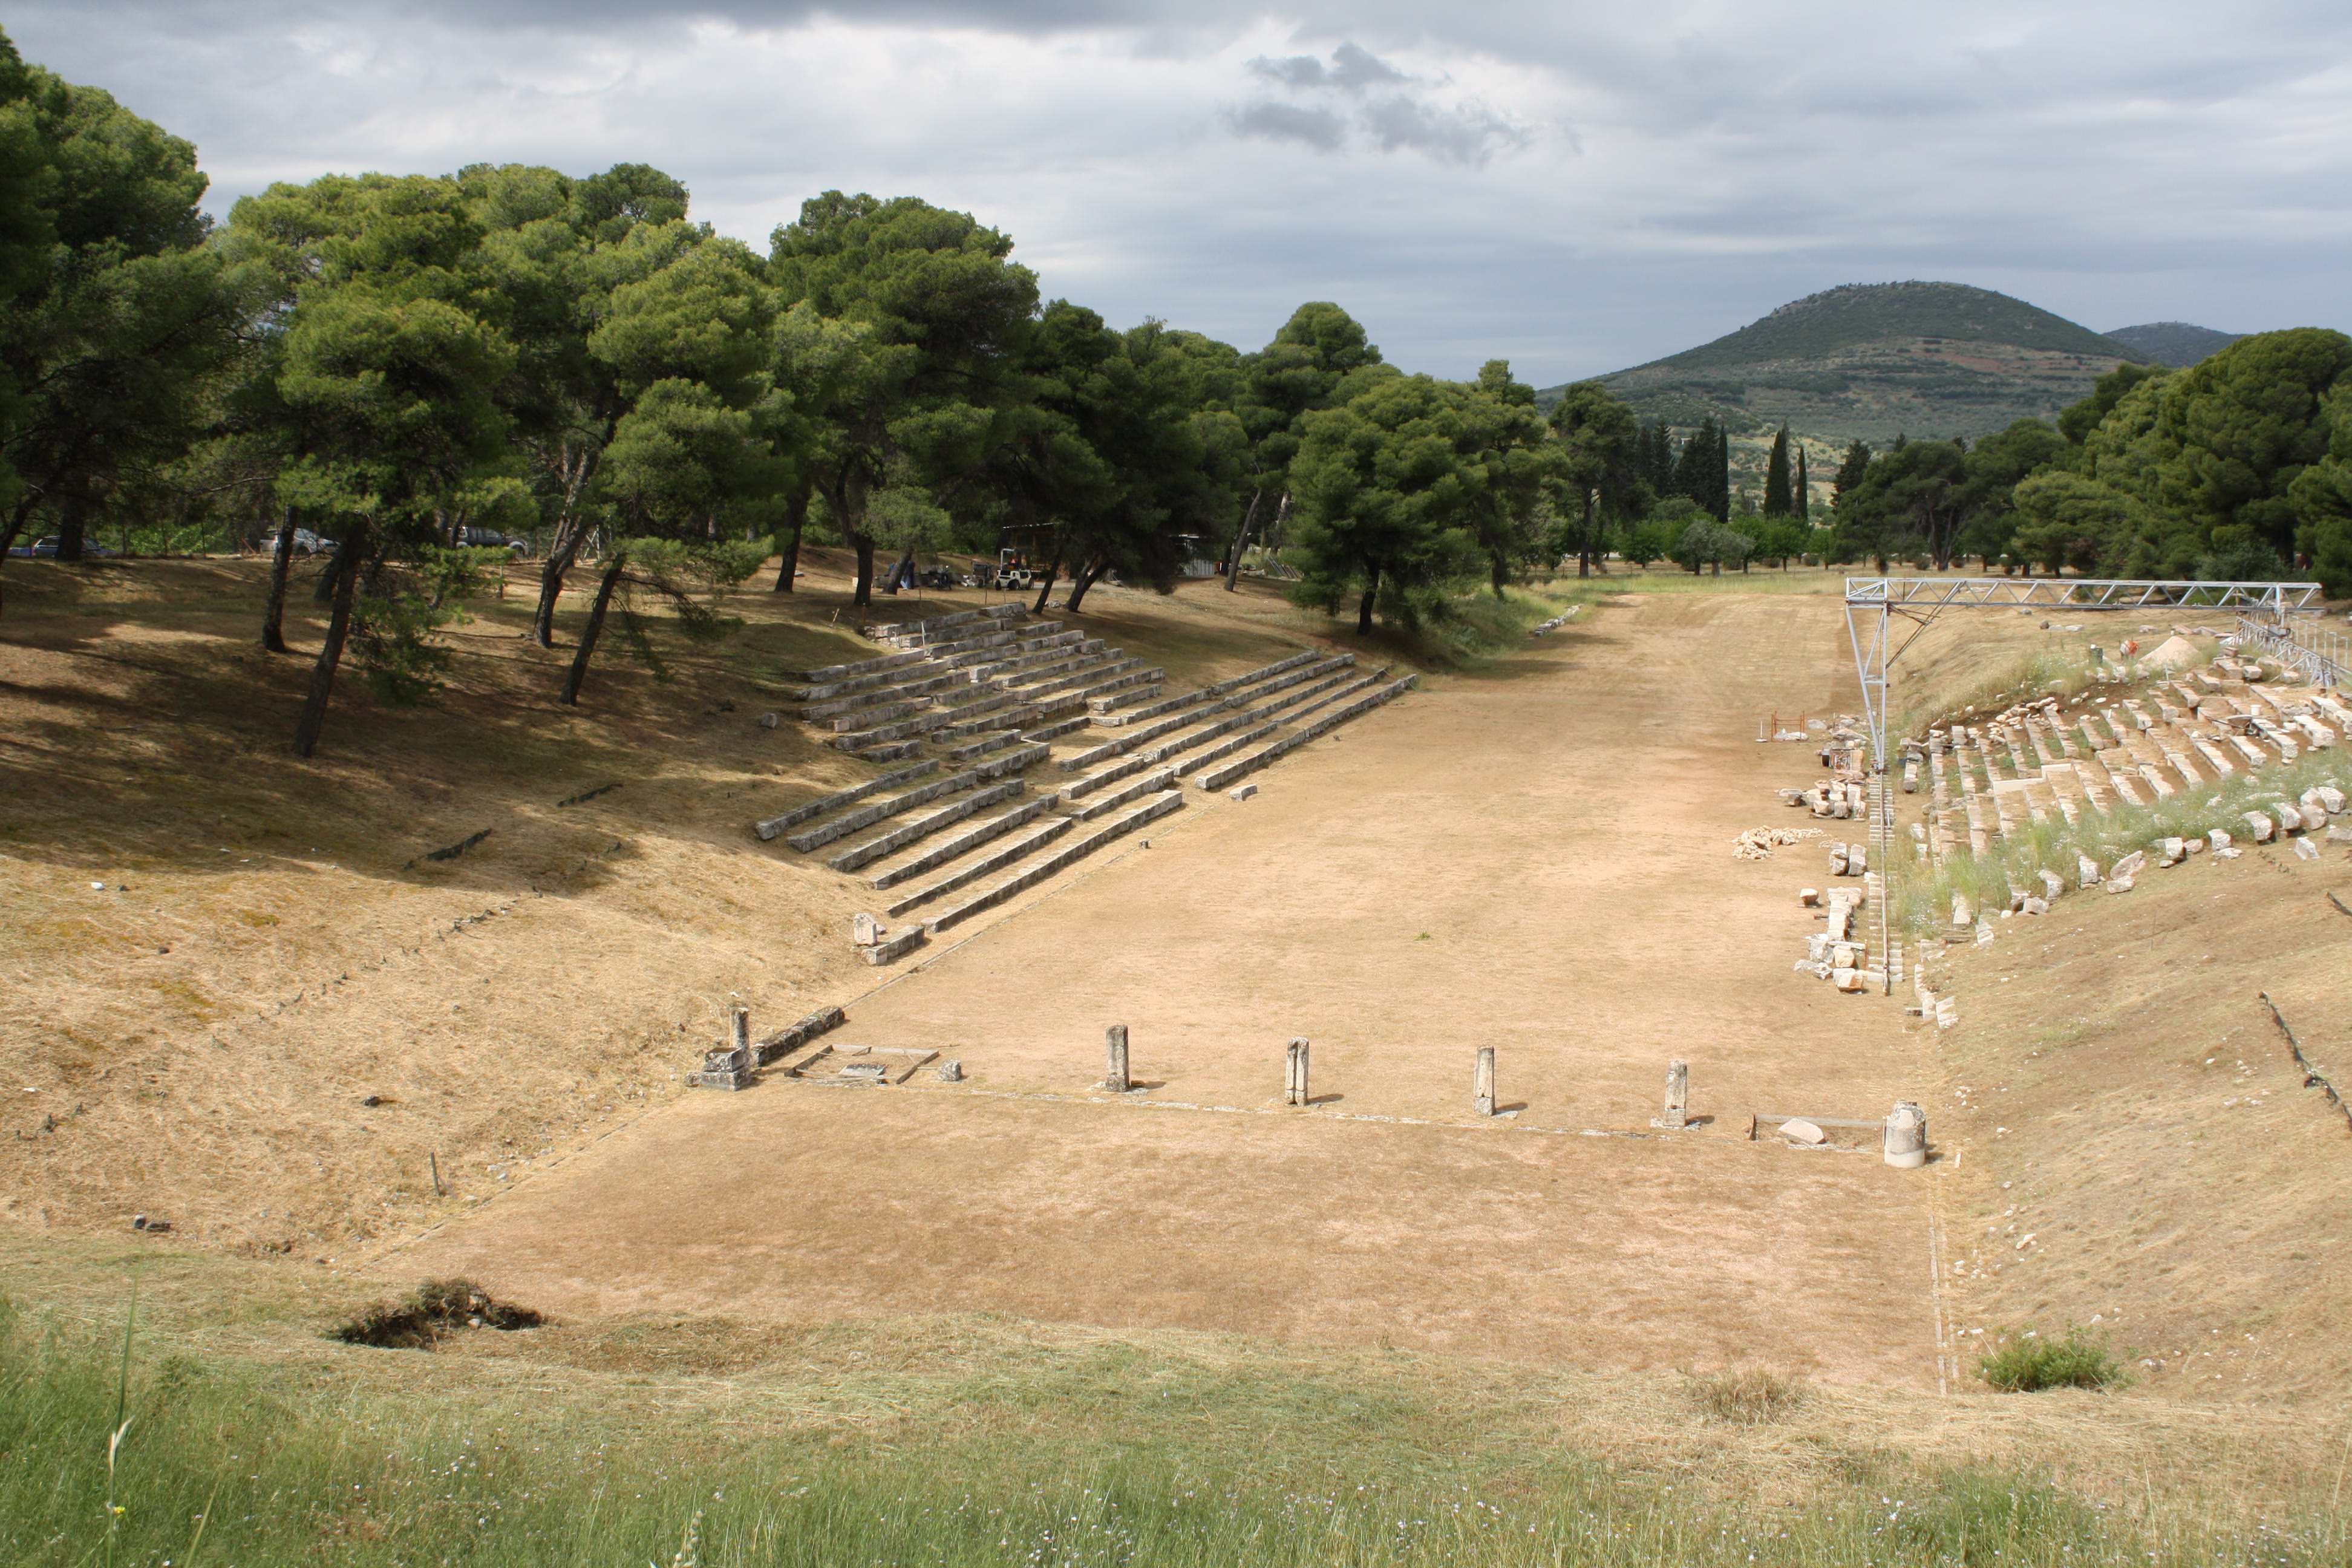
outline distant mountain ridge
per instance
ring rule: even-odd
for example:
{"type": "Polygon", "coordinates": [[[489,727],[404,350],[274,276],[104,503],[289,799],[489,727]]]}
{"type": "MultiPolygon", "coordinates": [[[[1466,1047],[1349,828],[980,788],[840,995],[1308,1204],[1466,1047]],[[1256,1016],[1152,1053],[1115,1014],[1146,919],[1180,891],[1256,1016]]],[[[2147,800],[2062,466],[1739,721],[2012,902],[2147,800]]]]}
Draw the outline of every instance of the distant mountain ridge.
{"type": "Polygon", "coordinates": [[[1688,429],[1709,416],[1733,432],[1736,448],[1785,424],[1820,452],[1832,452],[1857,437],[1881,447],[1900,433],[1915,437],[1977,437],[2024,417],[2048,418],[2088,393],[2099,374],[2142,354],[2125,344],[2023,300],[1961,283],[1913,280],[1839,286],[1793,301],[1714,342],[1599,378],[1643,416],[1688,429]]]}
{"type": "Polygon", "coordinates": [[[2141,361],[2179,368],[2191,365],[2239,339],[2240,335],[2184,322],[2164,321],[2115,330],[2104,335],[2122,344],[2141,361]]]}

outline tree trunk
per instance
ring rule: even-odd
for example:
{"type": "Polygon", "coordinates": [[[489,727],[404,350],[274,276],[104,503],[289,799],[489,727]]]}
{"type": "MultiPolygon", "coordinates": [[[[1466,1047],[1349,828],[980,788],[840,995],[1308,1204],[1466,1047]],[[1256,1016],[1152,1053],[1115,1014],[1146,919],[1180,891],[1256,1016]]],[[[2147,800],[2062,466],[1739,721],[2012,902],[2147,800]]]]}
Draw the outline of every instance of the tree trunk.
{"type": "Polygon", "coordinates": [[[586,671],[614,593],[626,563],[625,554],[616,551],[601,581],[575,652],[560,700],[566,705],[576,705],[586,671]]]}
{"type": "Polygon", "coordinates": [[[1057,580],[1061,561],[1058,549],[1051,558],[1032,611],[1032,615],[1042,615],[1045,608],[1049,595],[1057,580]]]}
{"type": "Polygon", "coordinates": [[[856,607],[870,607],[872,604],[875,543],[871,538],[862,532],[855,532],[849,536],[856,552],[857,567],[856,587],[852,604],[856,607]]]}
{"type": "Polygon", "coordinates": [[[780,593],[793,593],[797,564],[807,510],[808,496],[804,491],[792,497],[787,502],[787,520],[788,536],[782,547],[781,568],[773,591],[780,593]]]}
{"type": "Polygon", "coordinates": [[[88,502],[85,495],[77,485],[61,492],[59,499],[59,545],[57,560],[79,562],[85,558],[88,502]]]}
{"type": "Polygon", "coordinates": [[[1357,629],[1360,635],[1368,636],[1371,634],[1375,602],[1380,578],[1380,570],[1376,566],[1369,569],[1366,586],[1360,604],[1357,629]]]}
{"type": "Polygon", "coordinates": [[[23,532],[42,492],[38,487],[27,485],[24,494],[0,528],[0,570],[5,570],[7,550],[14,548],[16,541],[23,532]]]}
{"type": "Polygon", "coordinates": [[[1090,588],[1108,570],[1108,558],[1098,555],[1073,578],[1073,586],[1066,605],[1066,611],[1074,615],[1078,613],[1084,596],[1090,588]]]}
{"type": "Polygon", "coordinates": [[[1580,579],[1589,579],[1595,551],[1595,497],[1593,491],[1588,489],[1585,502],[1583,525],[1580,540],[1580,579]]]}
{"type": "MultiPolygon", "coordinates": [[[[1255,521],[1263,494],[1262,489],[1255,489],[1243,523],[1233,542],[1225,574],[1225,587],[1228,592],[1235,591],[1240,560],[1255,521]]],[[[1083,587],[1073,600],[1083,594],[1083,587]]]]}
{"type": "Polygon", "coordinates": [[[297,756],[307,758],[313,754],[320,737],[352,619],[361,557],[367,545],[367,526],[363,519],[351,518],[330,571],[331,609],[326,637],[315,663],[310,689],[298,723],[294,747],[297,756]]]}
{"type": "Polygon", "coordinates": [[[276,535],[260,642],[267,651],[282,654],[289,651],[282,634],[283,615],[296,524],[296,509],[289,504],[284,508],[282,520],[276,535]]]}
{"type": "Polygon", "coordinates": [[[916,552],[909,548],[896,561],[886,575],[882,590],[887,594],[895,596],[908,583],[916,552]]]}

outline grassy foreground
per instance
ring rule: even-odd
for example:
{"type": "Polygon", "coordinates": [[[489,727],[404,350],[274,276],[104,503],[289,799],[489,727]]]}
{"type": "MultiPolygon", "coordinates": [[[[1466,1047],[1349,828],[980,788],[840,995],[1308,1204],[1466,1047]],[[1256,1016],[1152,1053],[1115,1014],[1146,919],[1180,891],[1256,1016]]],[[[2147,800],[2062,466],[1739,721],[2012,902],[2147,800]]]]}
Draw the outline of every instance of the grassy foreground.
{"type": "MultiPolygon", "coordinates": [[[[0,1560],[22,1565],[113,1564],[845,1564],[2002,1563],[2339,1563],[2351,1542],[2336,1519],[2291,1529],[2230,1508],[2115,1507],[2030,1476],[1857,1460],[1844,1483],[1783,1508],[1716,1497],[1455,1417],[1423,1388],[1351,1378],[1171,1377],[1110,1352],[1084,1364],[962,1390],[966,1422],[842,1435],[762,1421],[752,1400],[660,1436],[584,1399],[489,1413],[465,1401],[388,1393],[369,1380],[298,1386],[261,1367],[111,1345],[0,1307],[0,1560]]],[[[1714,1401],[1731,1422],[1759,1417],[1740,1400],[1714,1401]]]]}

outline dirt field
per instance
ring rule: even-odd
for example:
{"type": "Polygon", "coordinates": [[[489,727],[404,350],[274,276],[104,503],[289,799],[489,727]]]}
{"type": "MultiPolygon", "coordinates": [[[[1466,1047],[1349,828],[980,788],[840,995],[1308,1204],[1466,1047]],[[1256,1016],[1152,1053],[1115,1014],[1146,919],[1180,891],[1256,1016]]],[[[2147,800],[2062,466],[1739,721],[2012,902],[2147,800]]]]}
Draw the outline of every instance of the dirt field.
{"type": "Polygon", "coordinates": [[[1790,895],[1815,860],[1734,861],[1729,839],[1769,817],[1790,750],[1756,744],[1757,715],[1834,706],[1843,630],[1832,601],[1667,593],[1620,601],[1486,678],[1444,679],[1268,772],[1259,799],[1200,807],[1066,893],[957,947],[853,1006],[845,1041],[934,1048],[963,1059],[969,1083],[842,1091],[775,1079],[743,1096],[705,1098],[647,1119],[382,1266],[484,1272],[562,1311],[665,1308],[792,1315],[985,1310],[1115,1325],[1200,1327],[1329,1342],[1428,1346],[1626,1367],[1770,1361],[1834,1379],[1936,1384],[1924,1177],[1850,1152],[1798,1153],[1743,1142],[1748,1109],[1865,1117],[1924,1091],[1919,1054],[1877,1006],[1794,982],[1787,955],[1805,923],[1790,895]],[[1093,1092],[1107,1023],[1129,1025],[1141,1091],[1121,1105],[1093,1092]],[[1667,1058],[1691,1061],[1698,1130],[1649,1135],[1667,1058]],[[1313,1039],[1315,1109],[1276,1107],[1284,1041],[1313,1039]],[[1497,1047],[1503,1125],[1468,1115],[1474,1048],[1497,1047]]]}

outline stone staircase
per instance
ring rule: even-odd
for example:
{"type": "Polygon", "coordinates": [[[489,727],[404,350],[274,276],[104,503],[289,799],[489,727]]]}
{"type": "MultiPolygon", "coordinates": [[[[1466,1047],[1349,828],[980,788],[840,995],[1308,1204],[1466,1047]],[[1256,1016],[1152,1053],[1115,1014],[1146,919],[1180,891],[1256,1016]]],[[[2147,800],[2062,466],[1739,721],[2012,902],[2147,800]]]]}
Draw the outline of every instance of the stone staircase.
{"type": "Polygon", "coordinates": [[[1923,742],[1906,742],[1907,765],[1925,756],[1930,797],[1920,858],[1938,861],[1961,853],[1981,854],[2035,823],[2059,818],[2071,826],[2095,821],[2122,805],[2145,805],[2210,789],[2225,780],[2338,743],[2352,729],[2352,707],[2326,689],[2245,679],[2250,668],[2224,657],[2210,667],[2158,680],[2137,695],[2102,696],[2095,687],[2086,710],[2069,716],[2055,698],[2013,707],[1984,723],[1932,729],[1923,742]]]}
{"type": "Polygon", "coordinates": [[[867,761],[900,765],[756,823],[755,831],[889,895],[884,917],[919,922],[860,945],[869,963],[885,963],[1051,879],[1099,850],[1184,807],[1186,780],[1203,792],[1218,790],[1409,689],[1416,678],[1357,668],[1354,655],[1306,651],[1196,691],[1169,695],[1163,670],[1052,620],[1030,620],[1016,604],[868,629],[886,654],[804,672],[797,715],[833,745],[867,761]]]}

